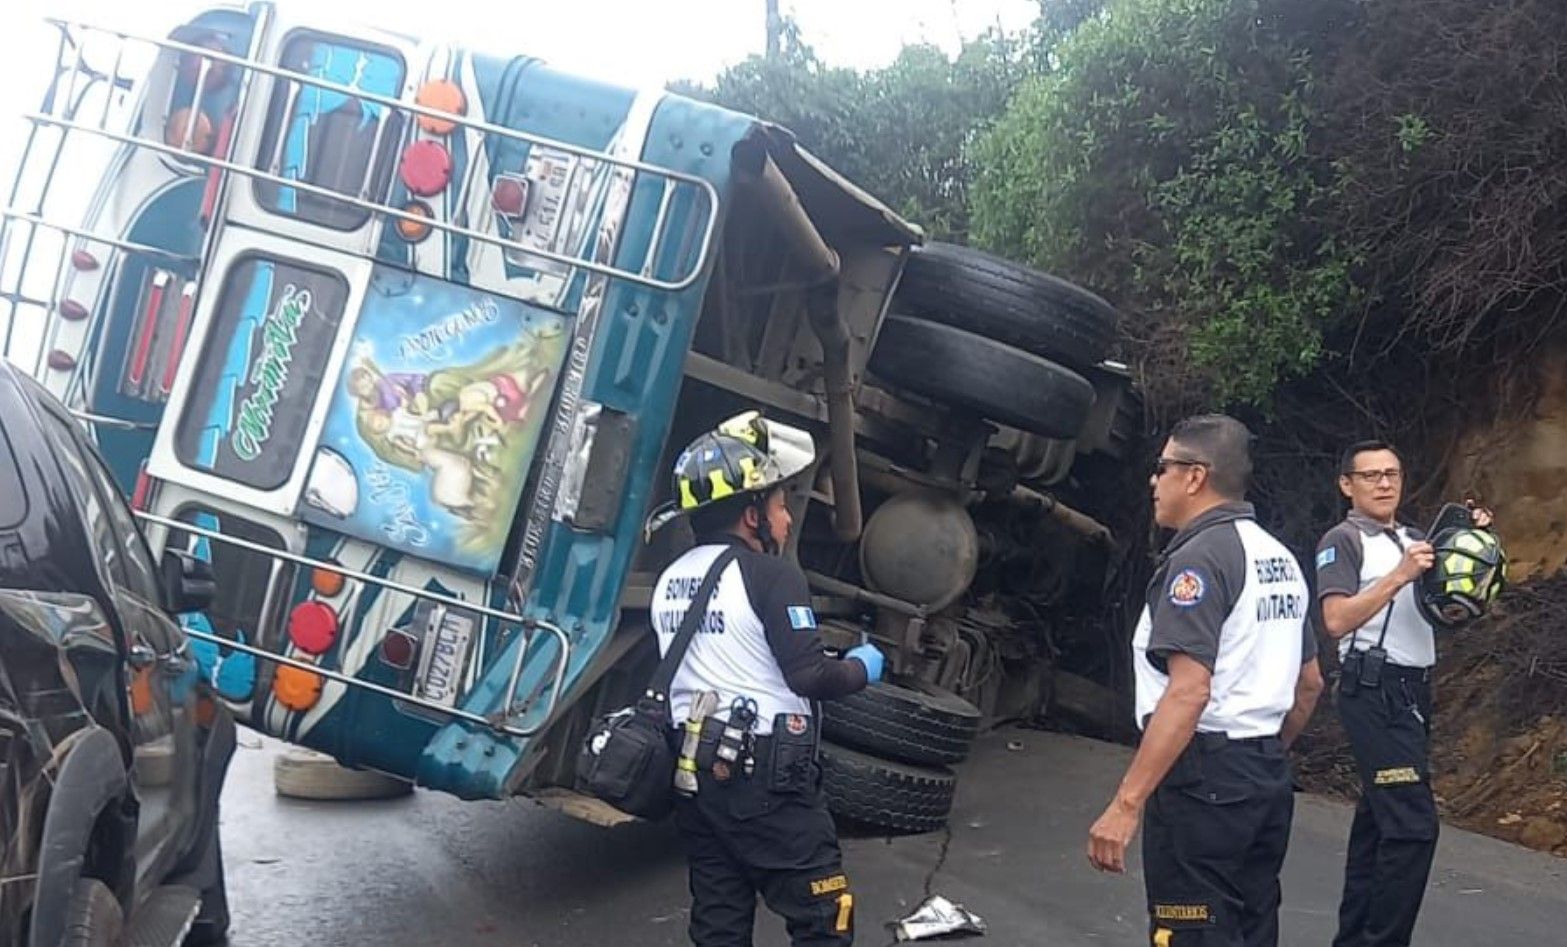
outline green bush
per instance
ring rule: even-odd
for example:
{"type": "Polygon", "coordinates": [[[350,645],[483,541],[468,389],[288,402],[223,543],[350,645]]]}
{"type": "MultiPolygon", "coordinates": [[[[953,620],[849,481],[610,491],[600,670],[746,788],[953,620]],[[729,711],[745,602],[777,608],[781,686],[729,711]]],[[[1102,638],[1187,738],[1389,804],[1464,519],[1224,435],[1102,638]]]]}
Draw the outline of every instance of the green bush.
{"type": "Polygon", "coordinates": [[[1127,321],[1124,334],[1151,394],[1172,408],[1204,403],[1268,405],[1279,382],[1306,374],[1319,362],[1323,326],[1355,300],[1352,272],[1357,253],[1317,222],[1334,197],[1333,164],[1312,153],[1314,76],[1310,56],[1278,33],[1266,4],[1257,0],[1118,0],[1070,34],[1053,52],[1054,68],[1025,82],[995,126],[978,140],[970,154],[978,170],[971,206],[977,243],[1094,286],[1123,308],[1127,321]]]}

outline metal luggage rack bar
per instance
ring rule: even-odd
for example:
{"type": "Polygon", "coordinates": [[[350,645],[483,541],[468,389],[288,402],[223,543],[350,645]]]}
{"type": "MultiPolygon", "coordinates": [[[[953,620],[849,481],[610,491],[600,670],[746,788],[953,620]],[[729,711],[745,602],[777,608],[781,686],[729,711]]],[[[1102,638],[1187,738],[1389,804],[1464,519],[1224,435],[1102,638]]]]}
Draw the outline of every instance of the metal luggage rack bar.
{"type": "Polygon", "coordinates": [[[508,736],[528,738],[542,731],[552,720],[565,683],[571,649],[570,635],[552,622],[523,616],[379,577],[333,563],[285,551],[167,517],[136,510],[136,518],[156,526],[214,540],[278,560],[325,571],[453,608],[474,612],[521,627],[524,637],[510,673],[502,709],[487,717],[420,698],[415,695],[214,634],[188,628],[184,632],[191,637],[311,673],[351,687],[357,687],[440,714],[485,726],[508,736]],[[522,727],[507,722],[515,716],[533,713],[537,710],[526,701],[518,710],[516,694],[524,664],[539,630],[556,637],[560,650],[549,686],[547,703],[537,725],[522,727]]]}
{"type": "Polygon", "coordinates": [[[189,162],[312,195],[397,220],[494,245],[511,252],[664,291],[680,291],[693,285],[706,267],[718,224],[719,196],[716,188],[705,178],[633,159],[617,157],[599,150],[450,113],[201,46],[56,18],[45,20],[65,32],[100,33],[125,42],[143,43],[160,51],[200,57],[196,101],[214,62],[247,71],[291,83],[291,96],[302,86],[328,91],[415,117],[425,117],[465,130],[561,152],[667,182],[647,250],[640,264],[623,268],[594,262],[583,257],[529,246],[512,239],[466,226],[467,197],[479,163],[472,161],[459,187],[457,216],[464,224],[440,220],[364,198],[372,187],[382,137],[379,133],[359,187],[342,192],[189,149],[196,124],[194,109],[179,146],[109,130],[102,121],[95,125],[42,112],[23,115],[28,122],[99,136],[128,145],[144,148],[189,162]],[[664,246],[673,190],[682,186],[694,188],[706,199],[696,259],[677,279],[661,279],[650,276],[664,246]]]}
{"type": "MultiPolygon", "coordinates": [[[[81,311],[71,316],[63,312],[66,285],[77,254],[98,246],[110,248],[106,259],[93,255],[91,266],[113,267],[116,256],[147,256],[177,265],[195,266],[203,255],[182,254],[48,219],[43,213],[59,172],[69,132],[63,127],[50,153],[46,146],[37,147],[40,122],[31,124],[4,209],[0,209],[0,267],[10,267],[11,240],[17,227],[28,227],[15,273],[15,291],[0,292],[0,299],[7,303],[0,355],[14,361],[18,353],[13,348],[19,305],[42,309],[44,320],[33,357],[32,374],[42,380],[46,359],[51,358],[61,325],[59,318],[91,318],[86,335],[93,336],[102,313],[86,312],[85,303],[74,301],[81,311]],[[46,298],[23,291],[34,271],[41,270],[33,252],[41,229],[62,234],[50,281],[53,288],[46,298]],[[42,151],[43,177],[23,200],[23,185],[34,166],[35,151],[42,151]]],[[[127,44],[116,42],[112,69],[106,73],[90,67],[85,60],[87,43],[59,21],[44,20],[56,28],[59,36],[53,77],[44,95],[44,110],[49,115],[75,121],[97,85],[106,84],[97,118],[98,128],[107,128],[112,116],[131,125],[141,106],[138,79],[122,74],[127,44]]],[[[61,395],[69,405],[79,407],[83,402],[83,377],[94,354],[90,350],[80,355],[67,353],[75,361],[61,395]]],[[[237,102],[241,109],[247,101],[251,76],[246,73],[237,102]]],[[[257,18],[257,38],[264,32],[269,16],[264,10],[257,18]]],[[[202,62],[200,84],[204,84],[211,63],[202,62]]],[[[98,423],[115,423],[117,419],[83,418],[98,423]]],[[[208,230],[206,244],[209,249],[215,231],[208,230]]],[[[146,428],[121,422],[115,426],[146,428]]]]}

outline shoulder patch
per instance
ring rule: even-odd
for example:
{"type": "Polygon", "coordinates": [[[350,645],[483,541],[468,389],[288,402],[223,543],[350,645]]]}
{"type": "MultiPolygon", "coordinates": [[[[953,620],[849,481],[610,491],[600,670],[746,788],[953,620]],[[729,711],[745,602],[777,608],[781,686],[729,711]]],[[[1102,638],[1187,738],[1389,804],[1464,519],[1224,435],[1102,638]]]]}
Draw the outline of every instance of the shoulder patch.
{"type": "Polygon", "coordinates": [[[1336,561],[1337,547],[1331,545],[1317,552],[1316,561],[1316,567],[1320,569],[1332,564],[1336,561]]]}
{"type": "Polygon", "coordinates": [[[811,630],[817,628],[817,622],[812,608],[808,606],[789,606],[786,610],[790,625],[795,630],[811,630]]]}
{"type": "Polygon", "coordinates": [[[1192,568],[1187,568],[1178,573],[1171,581],[1168,591],[1169,602],[1178,607],[1193,607],[1202,600],[1206,592],[1206,583],[1198,571],[1192,568]]]}

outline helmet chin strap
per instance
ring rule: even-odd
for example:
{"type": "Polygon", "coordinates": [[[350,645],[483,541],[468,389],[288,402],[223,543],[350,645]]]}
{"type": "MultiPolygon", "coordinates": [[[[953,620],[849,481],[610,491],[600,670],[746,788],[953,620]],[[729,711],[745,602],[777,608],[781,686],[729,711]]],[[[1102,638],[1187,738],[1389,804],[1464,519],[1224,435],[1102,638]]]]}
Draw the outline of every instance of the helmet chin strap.
{"type": "Polygon", "coordinates": [[[756,536],[764,552],[770,555],[777,555],[780,551],[779,542],[772,536],[767,512],[768,502],[768,493],[760,493],[752,502],[752,508],[757,512],[758,524],[755,531],[756,536]]]}

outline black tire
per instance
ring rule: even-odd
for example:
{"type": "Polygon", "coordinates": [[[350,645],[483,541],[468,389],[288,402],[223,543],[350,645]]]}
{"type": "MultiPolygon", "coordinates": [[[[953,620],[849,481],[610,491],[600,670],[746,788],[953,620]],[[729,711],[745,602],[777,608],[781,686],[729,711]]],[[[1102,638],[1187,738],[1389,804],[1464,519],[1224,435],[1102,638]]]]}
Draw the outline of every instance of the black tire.
{"type": "Polygon", "coordinates": [[[122,908],[111,890],[100,879],[82,878],[77,880],[69,903],[64,936],[61,942],[62,947],[111,947],[120,943],[123,925],[122,908]]]}
{"type": "Polygon", "coordinates": [[[823,703],[823,736],[840,745],[893,760],[920,765],[955,764],[966,758],[980,726],[981,712],[969,702],[954,694],[919,682],[908,687],[883,681],[842,699],[823,703]]]}
{"type": "Polygon", "coordinates": [[[1115,309],[1100,297],[1071,283],[972,248],[935,242],[913,250],[895,297],[900,308],[1078,368],[1085,368],[1101,362],[1109,352],[1118,319],[1115,309]]]}
{"type": "Polygon", "coordinates": [[[1077,373],[1035,355],[964,330],[911,317],[891,315],[884,322],[869,363],[869,370],[888,383],[945,403],[963,406],[989,419],[1051,438],[1072,439],[1080,432],[1094,397],[1092,385],[1077,373]]]}
{"type": "Polygon", "coordinates": [[[944,768],[926,768],[886,761],[825,741],[820,748],[824,790],[829,810],[838,817],[859,823],[902,832],[920,833],[938,830],[946,824],[955,793],[956,775],[944,768]]]}

